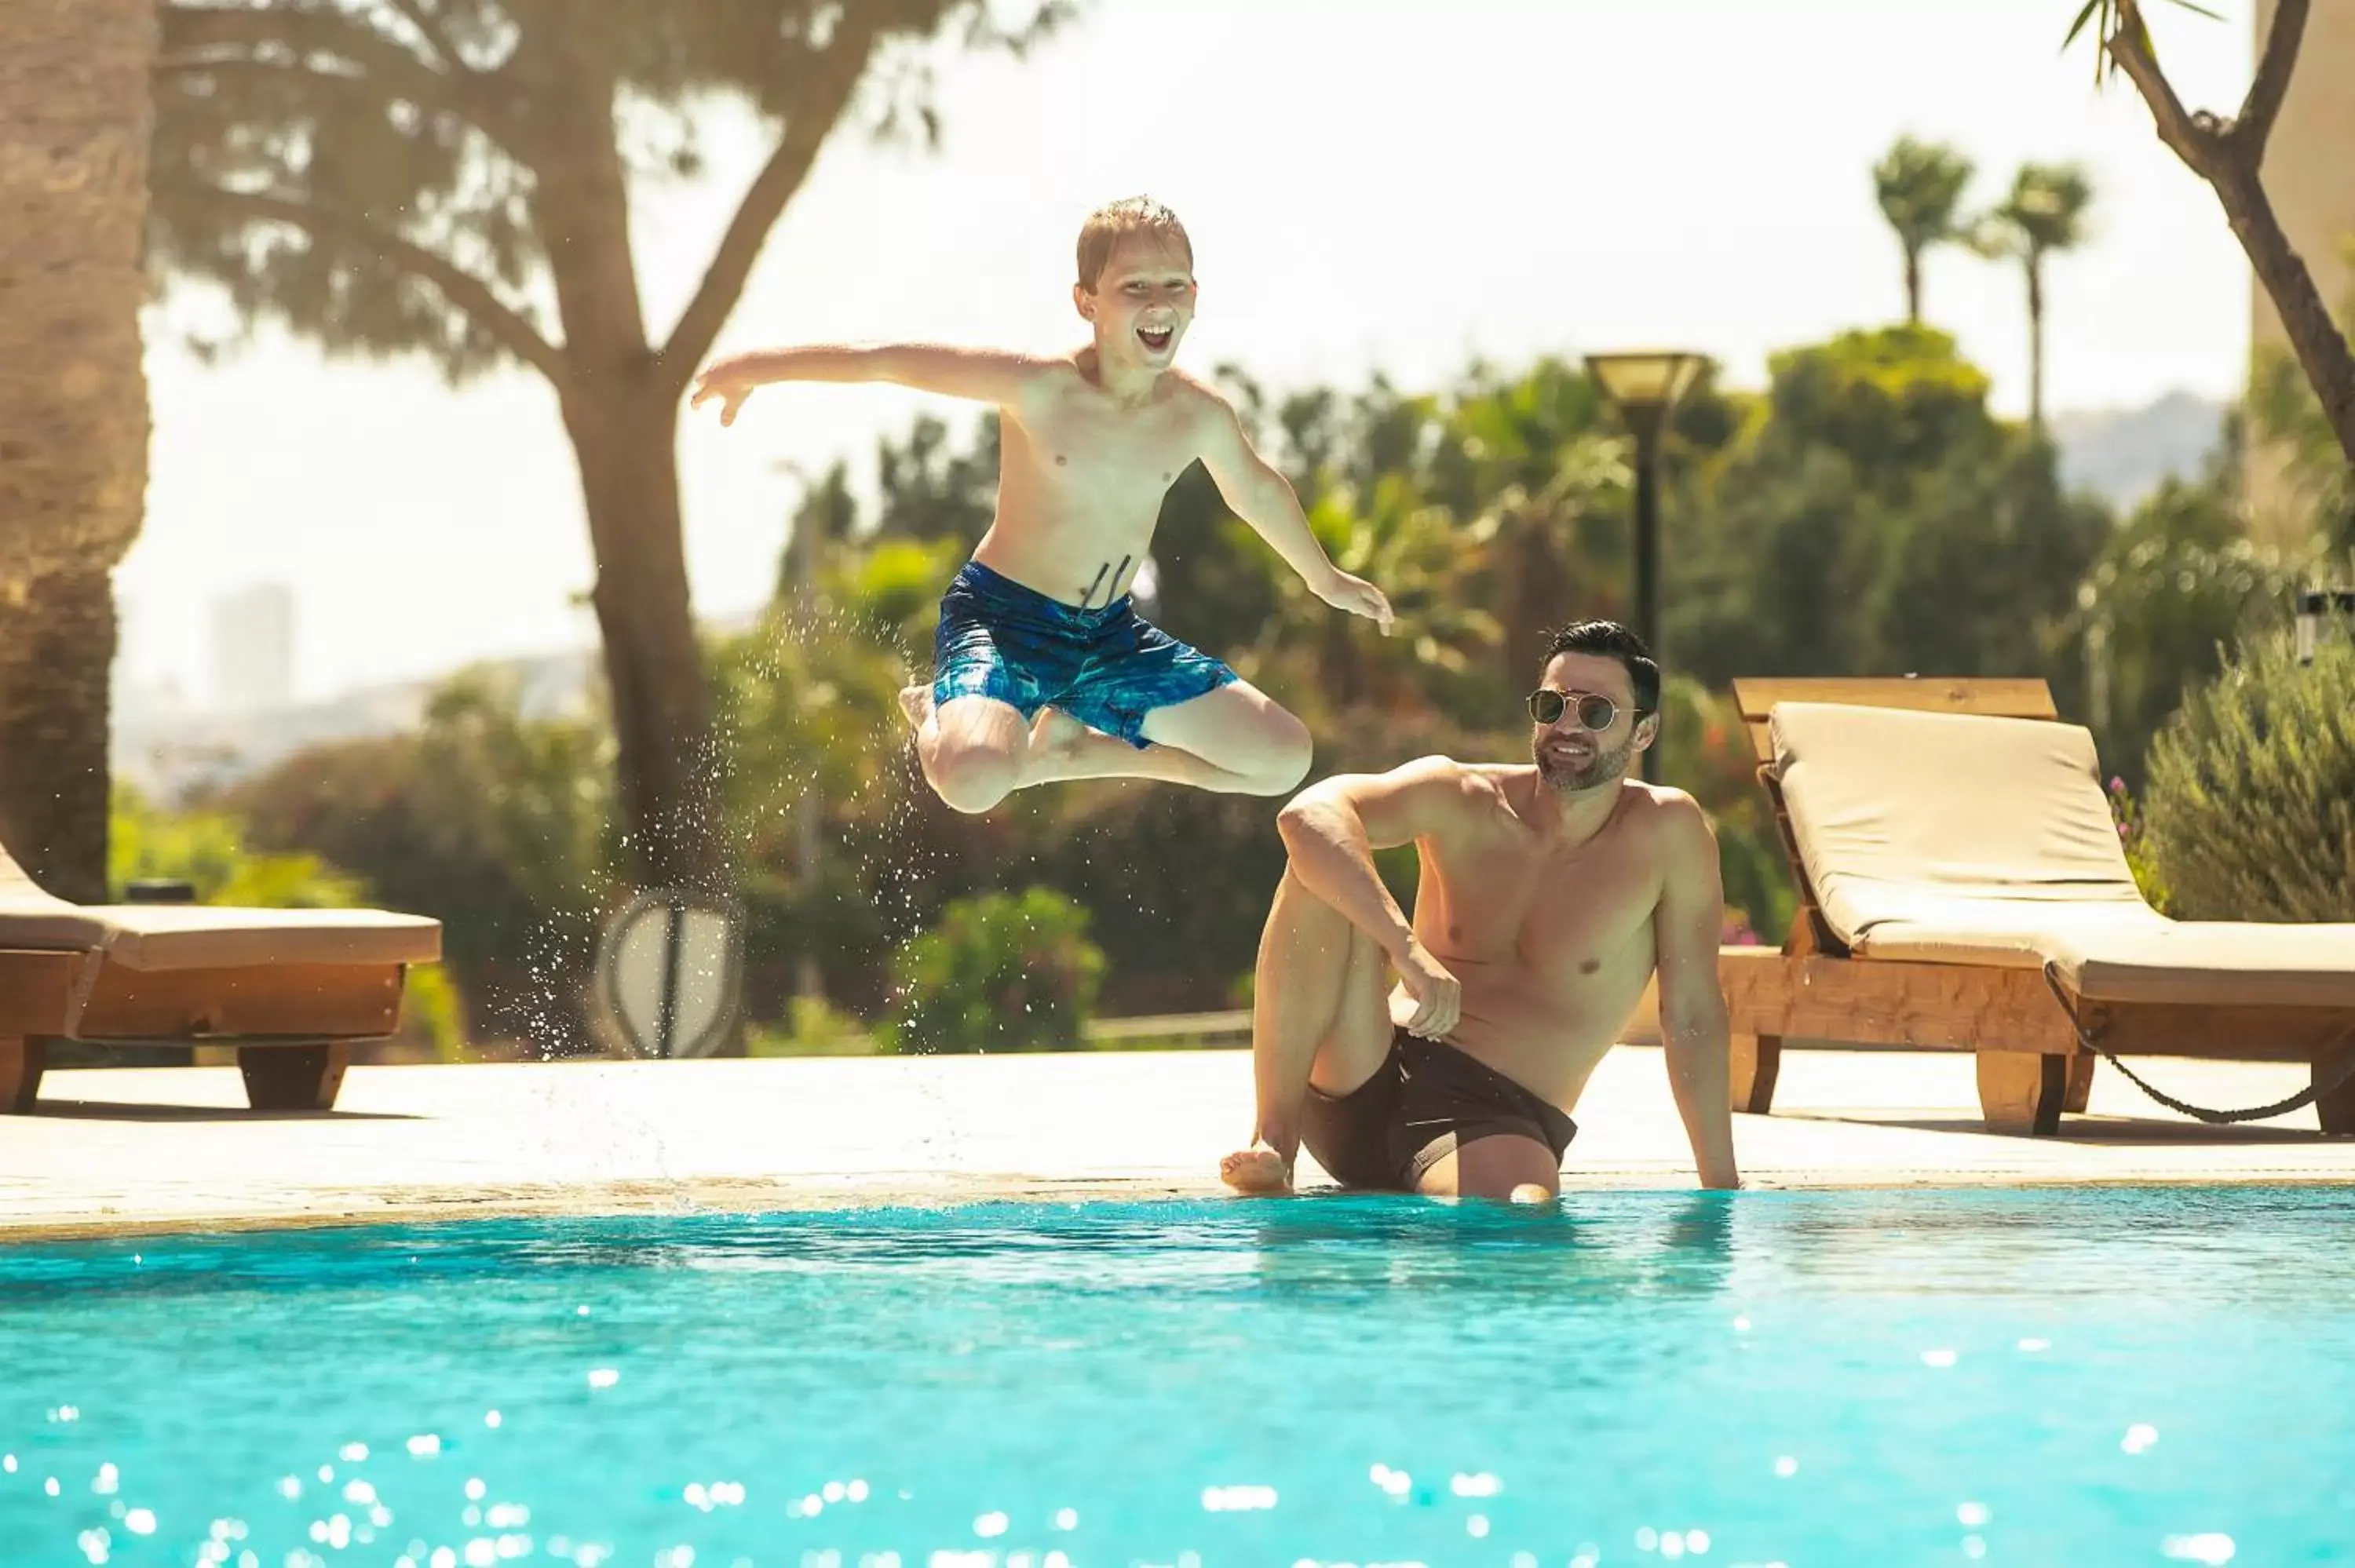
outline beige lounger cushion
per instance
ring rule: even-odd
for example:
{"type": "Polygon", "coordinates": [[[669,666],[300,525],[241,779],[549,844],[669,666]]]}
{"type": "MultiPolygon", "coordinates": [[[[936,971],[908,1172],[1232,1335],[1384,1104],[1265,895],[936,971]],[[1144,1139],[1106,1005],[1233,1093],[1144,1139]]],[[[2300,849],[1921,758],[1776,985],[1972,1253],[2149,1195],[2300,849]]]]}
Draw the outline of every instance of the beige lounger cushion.
{"type": "Polygon", "coordinates": [[[2062,981],[2079,996],[2097,1001],[2224,1005],[2355,1007],[2355,925],[2176,922],[2156,916],[2154,925],[2132,931],[2115,930],[2083,936],[2057,932],[2048,944],[2048,956],[2062,981]]]}
{"type": "Polygon", "coordinates": [[[1830,928],[1860,958],[2038,968],[2050,963],[2077,994],[2094,1000],[2355,1006],[2355,927],[2175,922],[2150,909],[2133,883],[2099,779],[2092,736],[2082,727],[2046,721],[1933,714],[1840,705],[1783,703],[1770,715],[1776,769],[1805,869],[1830,928]]]}
{"type": "Polygon", "coordinates": [[[0,948],[104,950],[113,960],[142,970],[254,967],[279,964],[393,964],[432,962],[440,957],[440,924],[432,919],[377,910],[229,908],[198,906],[76,906],[40,890],[5,851],[0,851],[0,948]]]}

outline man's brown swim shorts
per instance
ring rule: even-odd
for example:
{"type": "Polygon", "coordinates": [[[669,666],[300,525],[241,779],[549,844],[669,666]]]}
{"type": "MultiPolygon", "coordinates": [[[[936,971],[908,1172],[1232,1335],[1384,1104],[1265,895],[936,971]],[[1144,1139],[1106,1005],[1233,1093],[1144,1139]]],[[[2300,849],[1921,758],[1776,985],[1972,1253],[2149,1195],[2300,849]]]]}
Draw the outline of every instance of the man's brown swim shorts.
{"type": "Polygon", "coordinates": [[[1398,1027],[1386,1061],[1364,1085],[1345,1096],[1332,1098],[1311,1089],[1302,1117],[1303,1141],[1323,1169],[1348,1187],[1414,1192],[1423,1177],[1439,1160],[1482,1138],[1501,1135],[1526,1136],[1551,1149],[1558,1162],[1577,1132],[1573,1119],[1520,1085],[1453,1046],[1419,1038],[1398,1027]]]}

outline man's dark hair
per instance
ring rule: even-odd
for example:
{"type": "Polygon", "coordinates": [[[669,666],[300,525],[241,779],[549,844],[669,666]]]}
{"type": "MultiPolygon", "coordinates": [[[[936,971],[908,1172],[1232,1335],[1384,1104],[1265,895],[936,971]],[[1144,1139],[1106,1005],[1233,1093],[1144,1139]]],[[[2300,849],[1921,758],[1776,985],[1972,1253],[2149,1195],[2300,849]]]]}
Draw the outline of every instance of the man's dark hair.
{"type": "Polygon", "coordinates": [[[1614,658],[1621,662],[1630,677],[1638,716],[1658,711],[1661,674],[1646,646],[1635,632],[1619,623],[1592,619],[1570,624],[1550,634],[1544,663],[1565,652],[1614,658]]]}

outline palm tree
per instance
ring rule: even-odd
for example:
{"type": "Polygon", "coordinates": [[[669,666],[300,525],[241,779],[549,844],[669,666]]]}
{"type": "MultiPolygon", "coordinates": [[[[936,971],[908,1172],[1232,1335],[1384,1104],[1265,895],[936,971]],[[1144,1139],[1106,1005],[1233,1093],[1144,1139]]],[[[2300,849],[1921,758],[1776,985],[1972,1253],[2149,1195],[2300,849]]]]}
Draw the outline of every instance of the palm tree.
{"type": "Polygon", "coordinates": [[[2043,264],[2047,255],[2076,248],[2085,238],[2085,216],[2094,197],[2090,182],[2082,169],[2073,164],[2048,165],[2030,164],[2020,167],[2009,196],[1983,218],[1974,238],[1974,248],[1990,257],[2014,257],[2022,261],[2026,274],[2030,326],[2030,423],[2035,429],[2043,429],[2043,264]]]}
{"type": "Polygon", "coordinates": [[[1957,150],[1945,144],[1921,143],[1910,136],[1901,136],[1872,171],[1881,210],[1896,233],[1902,252],[1909,323],[1921,322],[1921,262],[1923,252],[1933,245],[1962,238],[1955,218],[1962,196],[1973,173],[1973,163],[1957,150]]]}
{"type": "MultiPolygon", "coordinates": [[[[2264,35],[2248,90],[2236,113],[2189,109],[2160,69],[2143,13],[2145,0],[2084,0],[2067,36],[2072,42],[2091,28],[2097,85],[2114,69],[2126,75],[2150,111],[2158,137],[2184,164],[2214,190],[2232,228],[2282,321],[2289,346],[2348,464],[2355,467],[2355,347],[2334,319],[2311,271],[2285,231],[2261,176],[2269,139],[2288,93],[2311,6],[2310,0],[2275,0],[2259,9],[2264,35]]],[[[2184,9],[2205,11],[2191,0],[2175,0],[2184,9]]]]}
{"type": "Polygon", "coordinates": [[[0,835],[36,878],[61,897],[104,900],[109,831],[108,695],[117,630],[110,575],[137,534],[143,515],[149,418],[138,315],[146,290],[141,264],[153,112],[148,81],[158,42],[154,0],[13,0],[0,6],[0,209],[16,216],[0,227],[0,835]]]}

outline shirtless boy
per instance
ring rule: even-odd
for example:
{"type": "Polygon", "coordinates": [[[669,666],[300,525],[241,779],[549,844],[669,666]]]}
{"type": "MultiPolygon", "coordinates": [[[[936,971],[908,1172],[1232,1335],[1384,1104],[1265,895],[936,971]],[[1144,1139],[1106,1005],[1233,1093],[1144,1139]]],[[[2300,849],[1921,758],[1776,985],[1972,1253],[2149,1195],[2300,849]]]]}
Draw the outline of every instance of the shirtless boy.
{"type": "Polygon", "coordinates": [[[756,387],[778,381],[883,381],[996,405],[1001,416],[1001,471],[996,520],[943,599],[932,683],[901,693],[927,780],[944,803],[962,812],[986,812],[1013,789],[1058,779],[1122,776],[1161,779],[1225,792],[1281,795],[1305,775],[1312,747],[1306,726],[1218,661],[1154,629],[1134,611],[1127,590],[1146,557],[1165,493],[1188,464],[1200,460],[1231,508],[1328,604],[1391,626],[1391,607],[1374,586],[1335,567],[1314,538],[1289,483],[1252,449],[1231,406],[1210,387],[1171,367],[1197,303],[1190,240],[1172,212],[1137,197],[1092,214],[1080,235],[1074,302],[1093,339],[1071,354],[1053,358],[922,344],[797,347],[740,355],[713,364],[698,381],[693,405],[718,397],[727,425],[756,387]]]}
{"type": "Polygon", "coordinates": [[[1529,704],[1533,764],[1468,764],[1430,756],[1381,775],[1337,775],[1300,793],[1279,816],[1290,859],[1258,951],[1253,1034],[1257,1114],[1252,1144],[1221,1162],[1223,1180],[1245,1193],[1286,1192],[1299,1145],[1346,1186],[1529,1201],[1558,1193],[1562,1156],[1576,1128],[1568,1114],[1657,969],[1666,1065],[1703,1187],[1738,1187],[1729,1102],[1728,1021],[1716,971],[1722,898],[1715,837],[1690,796],[1623,777],[1657,732],[1659,673],[1637,638],[1614,623],[1585,621],[1557,632],[1529,704]],[[1412,924],[1377,875],[1371,852],[1412,842],[1421,859],[1412,924]]]}

